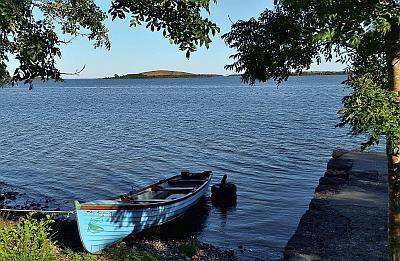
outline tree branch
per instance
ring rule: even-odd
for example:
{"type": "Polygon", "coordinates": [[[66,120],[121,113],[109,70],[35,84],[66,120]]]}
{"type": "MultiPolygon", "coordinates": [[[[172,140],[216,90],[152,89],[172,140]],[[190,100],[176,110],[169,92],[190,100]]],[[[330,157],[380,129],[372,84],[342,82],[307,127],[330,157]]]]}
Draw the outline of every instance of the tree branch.
{"type": "Polygon", "coordinates": [[[60,72],[60,74],[65,75],[78,75],[85,69],[86,65],[85,65],[81,68],[83,69],[78,70],[78,69],[73,73],[64,72],[60,72]]]}

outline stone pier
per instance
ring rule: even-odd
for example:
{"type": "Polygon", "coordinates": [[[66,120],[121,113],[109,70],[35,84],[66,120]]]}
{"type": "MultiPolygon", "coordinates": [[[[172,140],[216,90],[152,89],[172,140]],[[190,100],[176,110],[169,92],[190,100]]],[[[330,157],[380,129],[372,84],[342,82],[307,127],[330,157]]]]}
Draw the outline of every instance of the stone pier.
{"type": "Polygon", "coordinates": [[[307,260],[357,261],[374,260],[386,260],[387,252],[387,210],[388,206],[387,193],[387,161],[385,153],[342,151],[338,150],[333,153],[332,157],[328,163],[327,170],[324,176],[320,178],[319,185],[316,189],[314,197],[311,201],[308,209],[301,219],[295,233],[288,242],[284,251],[284,260],[290,261],[307,260]]]}

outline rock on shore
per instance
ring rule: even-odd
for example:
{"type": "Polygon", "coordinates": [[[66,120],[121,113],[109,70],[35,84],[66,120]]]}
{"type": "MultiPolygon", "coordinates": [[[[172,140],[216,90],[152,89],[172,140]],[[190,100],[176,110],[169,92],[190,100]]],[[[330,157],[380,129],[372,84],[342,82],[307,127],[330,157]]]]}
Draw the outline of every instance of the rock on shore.
{"type": "Polygon", "coordinates": [[[328,164],[326,173],[320,180],[314,196],[310,203],[309,208],[301,219],[296,232],[288,242],[284,251],[284,260],[290,261],[307,260],[331,260],[339,261],[350,260],[354,261],[377,260],[385,260],[387,253],[387,185],[387,160],[384,153],[368,152],[352,152],[339,150],[334,152],[328,164]]]}

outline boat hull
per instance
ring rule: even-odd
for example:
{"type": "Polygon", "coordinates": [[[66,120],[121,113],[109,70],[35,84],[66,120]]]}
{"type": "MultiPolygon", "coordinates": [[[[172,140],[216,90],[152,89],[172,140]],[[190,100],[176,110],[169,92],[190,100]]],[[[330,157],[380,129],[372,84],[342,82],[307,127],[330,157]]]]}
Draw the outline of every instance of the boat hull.
{"type": "Polygon", "coordinates": [[[93,206],[92,209],[84,209],[76,208],[77,220],[80,237],[84,247],[89,253],[95,253],[121,240],[131,234],[141,232],[142,230],[168,222],[181,215],[191,207],[196,204],[207,191],[210,181],[209,179],[208,182],[192,195],[177,201],[163,204],[151,204],[139,206],[137,205],[126,205],[118,204],[114,206],[103,206],[103,210],[101,206],[93,206]]]}

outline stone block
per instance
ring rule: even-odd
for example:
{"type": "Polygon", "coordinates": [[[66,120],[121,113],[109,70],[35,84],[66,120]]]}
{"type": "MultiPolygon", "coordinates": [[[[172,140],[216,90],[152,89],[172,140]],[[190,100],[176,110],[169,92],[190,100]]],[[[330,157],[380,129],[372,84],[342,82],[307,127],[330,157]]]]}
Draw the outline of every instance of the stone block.
{"type": "Polygon", "coordinates": [[[353,161],[349,159],[343,159],[335,158],[331,158],[328,163],[327,165],[327,169],[330,170],[330,169],[335,170],[340,170],[347,171],[351,169],[353,164],[353,161]]]}
{"type": "Polygon", "coordinates": [[[379,172],[377,171],[350,171],[349,173],[350,177],[355,178],[358,180],[363,180],[368,181],[379,182],[379,172]]]}
{"type": "Polygon", "coordinates": [[[349,178],[349,172],[342,170],[328,169],[325,173],[324,177],[335,177],[348,180],[349,178]]]}
{"type": "Polygon", "coordinates": [[[319,184],[322,185],[326,185],[337,186],[345,184],[347,184],[349,180],[336,177],[321,177],[319,181],[319,184]]]}
{"type": "Polygon", "coordinates": [[[339,158],[343,155],[347,153],[348,153],[348,151],[343,149],[337,149],[333,150],[332,154],[332,158],[339,158]]]}

